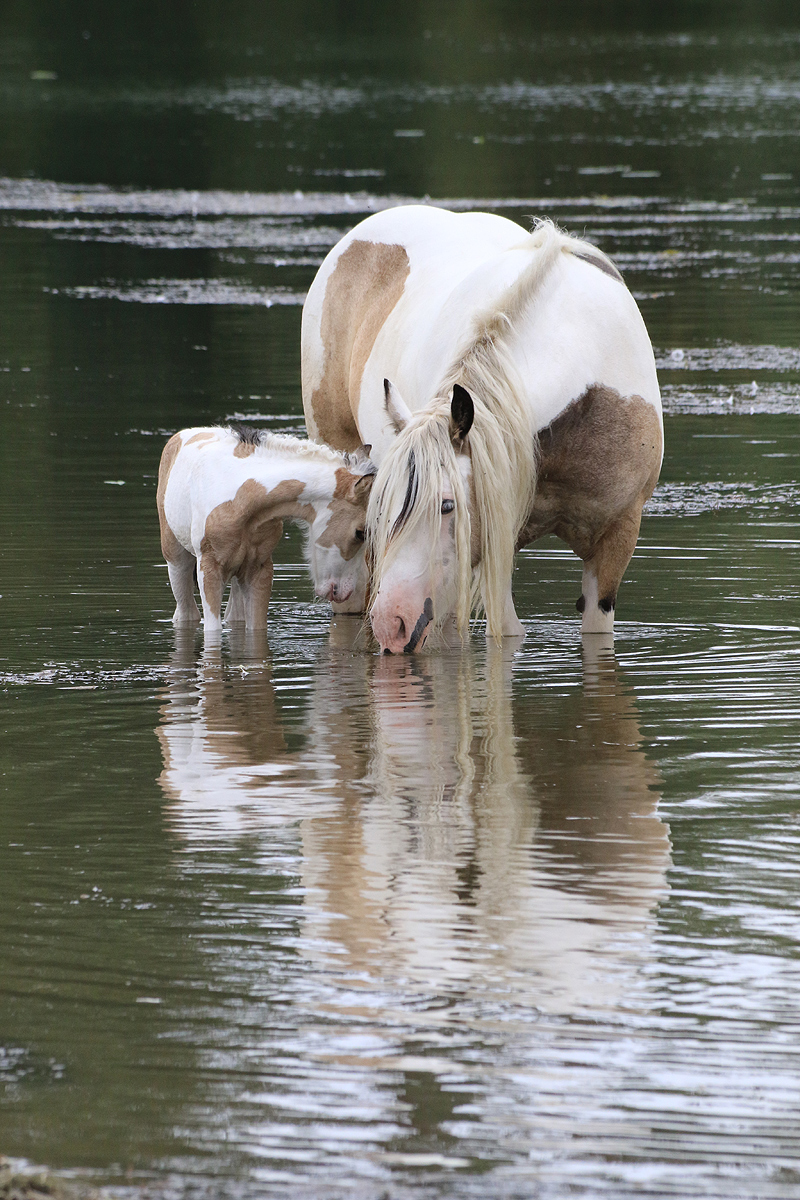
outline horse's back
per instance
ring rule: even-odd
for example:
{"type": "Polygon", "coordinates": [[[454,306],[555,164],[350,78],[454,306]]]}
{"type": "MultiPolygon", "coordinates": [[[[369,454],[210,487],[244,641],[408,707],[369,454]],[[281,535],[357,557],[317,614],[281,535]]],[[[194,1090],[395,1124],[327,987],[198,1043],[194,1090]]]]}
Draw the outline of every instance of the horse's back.
{"type": "MultiPolygon", "coordinates": [[[[341,449],[353,449],[364,441],[372,443],[374,460],[380,461],[392,436],[383,409],[383,378],[392,378],[412,411],[427,404],[486,314],[501,312],[520,281],[534,274],[537,258],[548,245],[506,218],[484,213],[457,214],[427,206],[408,206],[385,211],[360,222],[331,252],[312,285],[303,315],[303,397],[309,433],[341,449]]],[[[533,430],[543,429],[595,384],[625,396],[638,395],[660,415],[660,400],[651,345],[637,306],[615,269],[603,255],[554,231],[550,245],[549,264],[508,340],[533,430]]]]}
{"type": "MultiPolygon", "coordinates": [[[[362,400],[367,364],[379,360],[386,366],[377,384],[376,402],[382,404],[382,378],[389,373],[408,393],[413,408],[430,399],[404,377],[398,351],[409,363],[430,358],[430,330],[437,324],[448,295],[466,275],[527,237],[525,231],[508,219],[484,213],[456,214],[429,206],[408,205],[378,213],[361,222],[332,249],[312,284],[302,314],[302,370],[303,400],[309,434],[343,450],[354,450],[364,441],[376,442],[375,436],[361,436],[362,400]]],[[[447,351],[447,340],[441,333],[432,344],[447,351]]],[[[370,377],[369,393],[375,390],[375,381],[370,377]]],[[[433,378],[431,368],[423,375],[433,378]]]]}

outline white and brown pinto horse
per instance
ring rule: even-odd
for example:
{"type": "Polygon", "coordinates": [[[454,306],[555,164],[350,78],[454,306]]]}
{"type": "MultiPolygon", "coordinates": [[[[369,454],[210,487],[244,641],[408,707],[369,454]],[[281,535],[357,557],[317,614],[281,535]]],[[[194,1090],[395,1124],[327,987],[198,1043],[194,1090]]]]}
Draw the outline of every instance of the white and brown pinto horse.
{"type": "Polygon", "coordinates": [[[549,532],[558,535],[583,560],[582,629],[585,634],[612,632],[617,591],[637,540],[642,510],[659,476],[663,444],[660,396],[651,344],[635,302],[611,261],[597,249],[542,221],[530,235],[504,217],[480,213],[458,214],[428,206],[403,206],[375,214],[359,224],[331,250],[312,284],[303,313],[302,354],[303,395],[308,433],[344,451],[369,442],[378,470],[368,512],[367,531],[373,562],[370,617],[375,635],[385,653],[421,649],[432,625],[453,614],[463,635],[473,608],[482,603],[491,637],[522,634],[510,592],[514,552],[549,532]]]}
{"type": "Polygon", "coordinates": [[[230,624],[244,623],[249,629],[265,628],[273,575],[272,553],[282,534],[284,519],[304,523],[309,531],[307,554],[317,595],[336,603],[338,611],[364,611],[367,577],[364,550],[367,504],[375,468],[363,451],[347,455],[324,445],[244,426],[189,428],[176,433],[162,450],[157,495],[162,547],[176,604],[175,625],[198,623],[199,613],[194,595],[194,577],[196,572],[203,609],[204,633],[220,631],[223,589],[230,579],[231,589],[224,620],[230,624]]]}

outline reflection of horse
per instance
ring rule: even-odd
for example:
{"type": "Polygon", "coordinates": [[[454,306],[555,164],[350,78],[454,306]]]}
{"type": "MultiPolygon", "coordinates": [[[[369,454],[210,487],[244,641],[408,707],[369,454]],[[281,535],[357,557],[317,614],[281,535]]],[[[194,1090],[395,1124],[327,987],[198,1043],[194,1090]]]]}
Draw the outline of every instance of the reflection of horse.
{"type": "Polygon", "coordinates": [[[309,441],[240,426],[185,429],[168,440],[161,457],[157,498],[162,547],[177,605],[173,619],[175,624],[190,625],[200,620],[192,585],[196,570],[201,595],[205,633],[220,630],[223,588],[230,579],[232,590],[224,619],[258,629],[265,627],[273,577],[272,554],[282,534],[284,519],[309,525],[309,560],[317,594],[342,606],[351,601],[354,611],[362,611],[365,595],[364,531],[368,496],[375,470],[364,453],[345,455],[309,441]]]}
{"type": "Polygon", "coordinates": [[[513,658],[498,649],[444,653],[428,660],[356,655],[332,645],[321,654],[305,724],[303,753],[288,753],[279,729],[267,663],[243,678],[223,665],[201,667],[192,709],[186,707],[186,682],[179,670],[175,692],[163,710],[164,785],[172,827],[182,838],[227,836],[281,823],[297,824],[308,952],[344,969],[432,988],[453,980],[483,996],[514,993],[521,1003],[560,1011],[614,1004],[621,998],[647,944],[653,907],[663,892],[668,856],[667,830],[656,814],[656,774],[641,750],[636,714],[610,655],[585,666],[585,683],[554,705],[552,691],[535,691],[513,704],[513,658]]]}
{"type": "Polygon", "coordinates": [[[239,678],[233,678],[217,642],[207,643],[198,660],[193,630],[178,629],[168,685],[163,691],[162,721],[156,731],[162,748],[163,768],[159,782],[172,810],[180,812],[187,831],[195,837],[246,832],[263,827],[266,811],[258,802],[262,779],[269,781],[291,772],[292,765],[280,723],[275,718],[275,701],[265,632],[232,631],[232,649],[249,663],[245,673],[240,669],[239,678]]]}
{"type": "Polygon", "coordinates": [[[666,827],[656,814],[657,776],[641,750],[635,711],[610,656],[585,665],[585,684],[554,709],[550,693],[512,705],[512,656],[490,649],[484,656],[441,654],[419,666],[416,659],[377,658],[371,683],[372,741],[365,779],[332,819],[302,821],[303,879],[310,896],[308,924],[316,946],[329,942],[339,965],[343,948],[351,968],[416,980],[422,986],[437,986],[448,978],[464,980],[483,995],[515,993],[522,1002],[560,1011],[615,1004],[646,947],[653,906],[662,894],[669,857],[666,827]]]}
{"type": "Polygon", "coordinates": [[[479,213],[455,214],[427,206],[404,206],[370,216],[347,234],[328,255],[309,291],[303,314],[302,361],[304,406],[309,433],[344,451],[369,441],[378,470],[367,523],[374,570],[371,617],[374,631],[384,651],[421,649],[431,624],[454,613],[463,634],[473,605],[483,603],[491,636],[522,633],[510,593],[514,549],[554,532],[583,560],[582,625],[584,633],[612,632],[617,590],[637,540],[642,509],[658,478],[662,452],[661,406],[652,348],[638,308],[612,263],[600,251],[541,222],[530,236],[506,218],[479,213]]]}

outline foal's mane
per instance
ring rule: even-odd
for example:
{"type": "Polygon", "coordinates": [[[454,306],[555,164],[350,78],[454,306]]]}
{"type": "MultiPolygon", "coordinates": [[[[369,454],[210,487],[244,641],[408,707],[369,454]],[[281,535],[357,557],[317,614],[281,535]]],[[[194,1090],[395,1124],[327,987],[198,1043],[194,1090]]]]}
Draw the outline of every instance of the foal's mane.
{"type": "Polygon", "coordinates": [[[375,467],[364,450],[351,453],[339,451],[327,445],[310,440],[298,438],[288,434],[275,433],[260,428],[238,423],[232,423],[225,428],[237,437],[240,444],[253,445],[255,454],[275,452],[284,453],[310,458],[336,466],[344,466],[354,475],[367,475],[375,473],[375,467]]]}
{"type": "Polygon", "coordinates": [[[423,520],[438,520],[443,476],[446,471],[454,490],[458,588],[456,618],[463,635],[473,609],[483,606],[490,636],[501,637],[506,592],[511,579],[517,538],[532,508],[537,478],[538,440],[525,404],[524,389],[509,344],[514,331],[562,251],[595,260],[596,265],[616,271],[599,249],[564,233],[548,220],[541,220],[516,249],[528,249],[532,260],[494,305],[472,318],[467,338],[451,363],[431,403],[418,412],[393,442],[378,472],[378,486],[373,488],[368,519],[371,535],[374,572],[372,595],[377,596],[388,544],[410,536],[423,520]],[[463,385],[472,397],[476,414],[465,444],[472,463],[472,511],[481,536],[477,568],[471,570],[471,533],[468,506],[450,430],[450,397],[455,383],[463,385]],[[399,510],[402,501],[405,517],[396,529],[390,527],[387,513],[399,510]]]}

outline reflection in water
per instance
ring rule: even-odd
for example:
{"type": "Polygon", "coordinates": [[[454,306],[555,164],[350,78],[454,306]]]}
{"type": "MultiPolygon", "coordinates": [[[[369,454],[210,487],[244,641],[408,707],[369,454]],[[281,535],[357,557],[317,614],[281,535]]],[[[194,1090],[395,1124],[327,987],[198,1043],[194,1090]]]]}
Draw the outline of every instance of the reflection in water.
{"type": "Polygon", "coordinates": [[[177,642],[159,732],[164,761],[161,784],[168,800],[167,820],[180,840],[208,845],[241,834],[268,836],[276,825],[297,827],[297,871],[303,884],[303,956],[321,969],[348,973],[362,991],[401,986],[408,995],[457,990],[472,1002],[522,1005],[556,1013],[607,1010],[626,1002],[647,948],[653,908],[663,893],[670,852],[666,827],[656,813],[658,778],[642,751],[634,703],[622,684],[611,650],[585,647],[583,684],[558,695],[526,689],[525,701],[514,704],[514,647],[458,650],[417,659],[367,655],[348,644],[359,623],[342,617],[315,667],[298,750],[291,749],[282,726],[266,640],[232,643],[231,656],[210,645],[196,658],[193,637],[177,642]]]}

